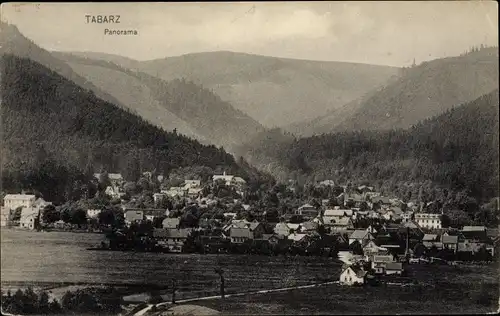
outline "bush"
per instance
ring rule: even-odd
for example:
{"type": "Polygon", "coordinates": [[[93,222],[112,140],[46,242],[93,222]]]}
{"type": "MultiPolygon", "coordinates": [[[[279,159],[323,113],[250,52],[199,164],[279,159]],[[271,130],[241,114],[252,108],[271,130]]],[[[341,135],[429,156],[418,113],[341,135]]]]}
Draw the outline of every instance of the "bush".
{"type": "Polygon", "coordinates": [[[53,301],[49,303],[49,296],[46,292],[42,292],[38,296],[30,287],[23,292],[20,288],[13,296],[9,290],[6,295],[2,294],[2,301],[1,299],[2,308],[7,312],[14,314],[51,314],[60,312],[60,307],[57,301],[53,301]]]}

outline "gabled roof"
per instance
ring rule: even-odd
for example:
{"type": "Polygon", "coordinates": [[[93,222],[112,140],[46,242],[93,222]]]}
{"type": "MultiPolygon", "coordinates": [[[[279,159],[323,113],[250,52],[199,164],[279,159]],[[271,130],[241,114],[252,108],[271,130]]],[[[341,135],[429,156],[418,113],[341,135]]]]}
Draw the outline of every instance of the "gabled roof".
{"type": "Polygon", "coordinates": [[[401,262],[388,262],[386,265],[386,270],[403,270],[403,266],[401,262]]]}
{"type": "Polygon", "coordinates": [[[293,233],[289,235],[288,236],[287,238],[294,241],[299,241],[306,237],[308,235],[306,234],[301,234],[293,233]]]}
{"type": "Polygon", "coordinates": [[[325,216],[333,216],[337,217],[346,216],[352,216],[353,212],[351,209],[328,209],[330,210],[325,210],[324,215],[325,216]]]}
{"type": "Polygon", "coordinates": [[[168,238],[187,238],[193,230],[191,228],[177,229],[170,229],[172,228],[167,229],[159,228],[155,228],[153,232],[153,237],[168,238]]]}
{"type": "Polygon", "coordinates": [[[486,227],[484,226],[464,226],[462,229],[463,232],[468,231],[486,231],[486,227]]]}
{"type": "Polygon", "coordinates": [[[179,226],[180,222],[180,218],[165,218],[162,222],[163,229],[164,228],[176,228],[179,226]]]}
{"type": "Polygon", "coordinates": [[[298,208],[300,209],[298,210],[305,209],[307,208],[308,209],[312,208],[315,209],[315,207],[307,203],[308,204],[305,204],[298,208]]]}
{"type": "Polygon", "coordinates": [[[458,242],[458,236],[454,236],[444,235],[441,238],[441,242],[444,244],[457,244],[458,242]]]}
{"type": "Polygon", "coordinates": [[[422,240],[423,241],[438,241],[438,235],[434,234],[425,234],[422,240]]]}
{"type": "Polygon", "coordinates": [[[352,239],[363,239],[369,234],[371,234],[368,231],[364,230],[355,230],[350,236],[349,238],[352,239]]]}
{"type": "Polygon", "coordinates": [[[19,194],[8,194],[4,196],[4,200],[11,199],[18,200],[22,200],[31,199],[35,198],[35,195],[19,194]]]}
{"type": "Polygon", "coordinates": [[[343,270],[342,273],[349,269],[351,269],[351,270],[356,276],[360,278],[364,277],[367,273],[361,266],[357,265],[346,265],[343,270]]]}

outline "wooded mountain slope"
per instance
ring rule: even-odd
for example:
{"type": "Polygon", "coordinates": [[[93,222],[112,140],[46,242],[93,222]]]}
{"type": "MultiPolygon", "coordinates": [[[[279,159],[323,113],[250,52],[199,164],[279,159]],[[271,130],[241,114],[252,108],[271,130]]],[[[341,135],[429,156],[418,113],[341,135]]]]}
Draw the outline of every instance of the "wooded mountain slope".
{"type": "Polygon", "coordinates": [[[451,109],[436,117],[421,122],[407,130],[339,132],[284,142],[278,142],[272,138],[267,146],[261,143],[248,149],[246,155],[262,168],[266,168],[268,164],[272,164],[275,175],[285,179],[289,177],[304,177],[311,181],[330,178],[337,181],[369,181],[373,183],[390,183],[397,185],[430,181],[433,185],[440,186],[455,191],[464,191],[469,195],[482,199],[487,199],[498,195],[498,164],[499,92],[496,90],[473,101],[451,109]]]}
{"type": "Polygon", "coordinates": [[[381,85],[389,78],[398,73],[399,68],[394,67],[338,62],[311,61],[272,57],[223,51],[215,52],[198,53],[134,63],[120,56],[115,57],[108,54],[84,53],[75,53],[83,56],[110,61],[128,67],[145,72],[153,76],[168,80],[184,78],[211,89],[223,99],[267,127],[284,126],[294,122],[315,118],[330,109],[339,107],[361,96],[368,91],[381,85]]]}
{"type": "Polygon", "coordinates": [[[381,89],[376,89],[359,100],[348,104],[340,109],[333,109],[328,114],[309,121],[291,126],[288,130],[297,134],[307,136],[335,131],[349,130],[407,128],[420,121],[442,113],[456,104],[472,101],[498,87],[499,83],[498,47],[491,47],[478,50],[456,57],[443,58],[423,63],[413,68],[405,69],[402,76],[381,89]]]}
{"type": "Polygon", "coordinates": [[[1,58],[2,80],[2,105],[1,109],[2,125],[2,182],[4,190],[12,187],[36,188],[47,194],[46,197],[55,199],[64,195],[64,191],[78,179],[82,178],[82,172],[88,175],[103,168],[111,172],[122,172],[126,178],[132,178],[137,172],[156,169],[160,173],[166,173],[175,168],[187,166],[206,166],[215,170],[223,168],[246,177],[251,172],[240,167],[231,155],[213,146],[205,146],[196,141],[175,133],[166,132],[148,123],[139,117],[97,97],[92,91],[83,88],[45,67],[28,59],[6,54],[1,58]]]}

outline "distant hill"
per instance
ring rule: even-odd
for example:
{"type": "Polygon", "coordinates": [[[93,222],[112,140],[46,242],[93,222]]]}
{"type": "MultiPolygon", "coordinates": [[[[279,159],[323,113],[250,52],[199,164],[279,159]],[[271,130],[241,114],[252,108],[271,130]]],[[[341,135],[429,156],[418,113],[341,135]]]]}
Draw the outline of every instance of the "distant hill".
{"type": "Polygon", "coordinates": [[[67,62],[76,72],[118,99],[130,109],[155,124],[171,130],[175,128],[181,133],[194,137],[205,143],[211,143],[230,149],[250,136],[265,130],[260,124],[242,112],[233,108],[229,103],[223,101],[209,90],[201,86],[185,80],[175,80],[165,81],[142,72],[128,69],[106,60],[92,59],[78,55],[53,52],[55,56],[67,62]]]}
{"type": "Polygon", "coordinates": [[[218,52],[197,53],[148,61],[132,62],[120,56],[95,53],[74,53],[80,56],[111,61],[120,65],[145,72],[151,75],[167,80],[184,78],[211,89],[223,99],[267,127],[284,126],[296,122],[314,118],[358,98],[368,91],[385,83],[387,79],[398,73],[399,68],[394,67],[338,62],[311,61],[271,57],[233,52],[221,51],[218,52]]]}
{"type": "Polygon", "coordinates": [[[486,48],[460,56],[438,59],[423,63],[415,68],[405,69],[403,76],[382,88],[376,89],[357,100],[346,105],[339,109],[333,109],[326,115],[320,116],[314,119],[290,126],[285,129],[300,135],[307,136],[335,131],[350,130],[407,128],[421,120],[440,114],[457,104],[471,101],[499,86],[498,48],[486,48]]]}
{"type": "Polygon", "coordinates": [[[455,193],[462,191],[480,200],[487,200],[498,195],[499,167],[498,137],[499,121],[499,93],[497,89],[470,102],[447,110],[440,115],[420,122],[408,130],[398,129],[387,131],[369,131],[341,132],[279,142],[274,138],[269,139],[269,143],[247,148],[246,156],[263,170],[271,163],[280,178],[333,179],[337,181],[367,181],[374,183],[390,184],[396,187],[404,184],[431,183],[425,187],[430,191],[433,185],[445,188],[455,193]]]}

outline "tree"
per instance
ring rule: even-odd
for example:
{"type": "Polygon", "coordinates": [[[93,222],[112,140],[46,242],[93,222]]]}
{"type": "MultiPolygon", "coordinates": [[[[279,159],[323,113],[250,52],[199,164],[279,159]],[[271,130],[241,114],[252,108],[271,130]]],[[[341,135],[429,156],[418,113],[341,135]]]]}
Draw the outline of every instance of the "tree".
{"type": "Polygon", "coordinates": [[[43,223],[47,223],[48,224],[53,223],[59,220],[60,218],[60,214],[53,205],[47,205],[42,211],[42,219],[43,223]]]}
{"type": "Polygon", "coordinates": [[[71,223],[74,224],[80,225],[88,223],[87,222],[87,218],[86,213],[83,209],[77,208],[79,209],[74,209],[71,215],[71,223]]]}

